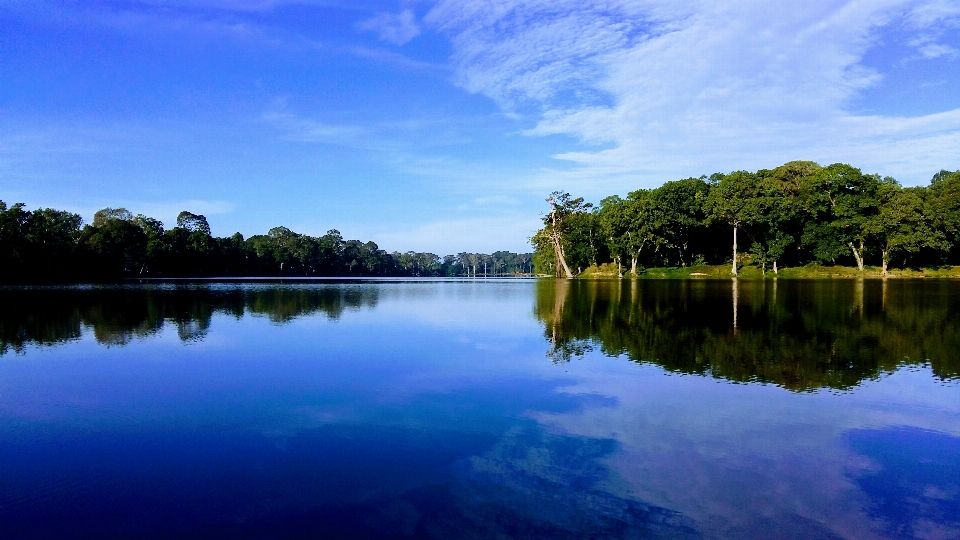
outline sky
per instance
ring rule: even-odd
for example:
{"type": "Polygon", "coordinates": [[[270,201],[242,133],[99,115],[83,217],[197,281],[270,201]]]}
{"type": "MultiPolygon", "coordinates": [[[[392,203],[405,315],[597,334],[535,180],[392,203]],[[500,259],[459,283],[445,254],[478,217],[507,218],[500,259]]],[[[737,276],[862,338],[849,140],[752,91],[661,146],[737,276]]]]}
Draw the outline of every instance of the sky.
{"type": "Polygon", "coordinates": [[[472,252],[527,251],[551,191],[565,190],[595,203],[604,197],[711,173],[770,168],[798,158],[825,164],[842,162],[913,185],[925,185],[939,169],[960,170],[960,3],[956,0],[689,0],[685,1],[557,0],[200,0],[78,1],[0,0],[0,200],[74,211],[88,222],[100,207],[122,207],[160,219],[170,228],[182,209],[207,216],[214,235],[261,234],[278,224],[314,236],[336,228],[348,239],[372,240],[388,251],[472,252]]]}

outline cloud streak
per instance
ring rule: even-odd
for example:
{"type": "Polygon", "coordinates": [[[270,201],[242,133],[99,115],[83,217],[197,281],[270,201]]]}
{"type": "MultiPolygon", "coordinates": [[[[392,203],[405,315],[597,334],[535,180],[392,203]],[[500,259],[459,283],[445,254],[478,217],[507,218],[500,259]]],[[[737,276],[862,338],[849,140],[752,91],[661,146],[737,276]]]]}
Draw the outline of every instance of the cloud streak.
{"type": "Polygon", "coordinates": [[[376,33],[381,40],[397,45],[403,45],[419,35],[421,31],[412,10],[408,9],[396,14],[382,12],[369,19],[362,21],[357,25],[358,29],[376,33]]]}

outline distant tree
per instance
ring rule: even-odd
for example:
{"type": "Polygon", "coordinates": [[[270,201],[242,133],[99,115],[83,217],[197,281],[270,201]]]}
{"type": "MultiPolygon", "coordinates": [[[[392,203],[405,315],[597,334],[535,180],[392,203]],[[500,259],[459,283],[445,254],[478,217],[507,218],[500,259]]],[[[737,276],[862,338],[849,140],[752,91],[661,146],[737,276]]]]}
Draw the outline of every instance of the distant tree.
{"type": "Polygon", "coordinates": [[[184,229],[192,233],[197,232],[201,233],[207,236],[211,236],[211,230],[206,218],[202,215],[194,214],[188,211],[182,211],[177,218],[177,227],[184,229]]]}
{"type": "Polygon", "coordinates": [[[28,246],[27,256],[30,266],[29,271],[48,279],[65,278],[75,271],[72,267],[77,264],[79,232],[83,221],[78,214],[46,208],[35,210],[27,215],[25,240],[28,246]]]}
{"type": "Polygon", "coordinates": [[[101,275],[116,275],[126,273],[139,275],[145,272],[147,235],[134,220],[134,216],[128,210],[121,208],[105,208],[95,213],[93,225],[85,227],[81,233],[80,239],[96,256],[100,267],[95,272],[101,275]]]}
{"type": "Polygon", "coordinates": [[[97,211],[94,215],[94,218],[92,223],[93,227],[101,227],[112,221],[131,222],[134,218],[133,214],[125,208],[109,208],[109,207],[97,211]]]}

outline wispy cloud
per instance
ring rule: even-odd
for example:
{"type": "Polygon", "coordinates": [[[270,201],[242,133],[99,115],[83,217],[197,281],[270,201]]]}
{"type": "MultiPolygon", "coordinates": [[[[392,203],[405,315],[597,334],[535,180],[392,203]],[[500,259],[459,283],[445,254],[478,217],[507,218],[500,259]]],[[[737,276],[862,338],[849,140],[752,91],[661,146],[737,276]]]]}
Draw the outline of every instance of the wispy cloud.
{"type": "Polygon", "coordinates": [[[357,24],[357,29],[376,33],[381,40],[397,45],[403,45],[419,35],[421,31],[412,10],[408,9],[397,14],[382,12],[357,24]]]}
{"type": "Polygon", "coordinates": [[[368,226],[356,228],[365,237],[375,238],[381,248],[389,250],[398,249],[420,251],[434,251],[439,255],[452,254],[464,251],[490,253],[500,250],[510,250],[518,252],[525,252],[531,249],[525,241],[542,225],[537,218],[501,216],[474,218],[439,220],[407,228],[401,227],[388,230],[366,230],[368,226]]]}
{"type": "Polygon", "coordinates": [[[515,206],[520,204],[520,201],[515,197],[503,195],[498,195],[494,196],[482,197],[474,199],[474,204],[481,206],[515,206]]]}
{"type": "Polygon", "coordinates": [[[449,73],[449,68],[445,65],[417,60],[393,51],[356,45],[346,45],[330,48],[335,52],[342,52],[359,58],[371,60],[388,64],[401,68],[423,71],[441,73],[449,73]]]}
{"type": "MultiPolygon", "coordinates": [[[[849,102],[883,77],[859,62],[876,41],[880,29],[896,22],[920,35],[933,24],[948,25],[956,17],[953,3],[916,0],[786,2],[718,2],[702,0],[680,4],[665,1],[584,3],[573,0],[469,3],[441,0],[424,21],[451,37],[456,82],[469,91],[489,96],[507,110],[534,120],[528,136],[572,135],[587,146],[555,156],[576,166],[572,170],[550,173],[554,182],[601,192],[621,186],[624,178],[654,184],[668,178],[743,167],[767,167],[792,159],[842,159],[868,168],[919,180],[930,171],[960,160],[960,146],[949,146],[960,131],[956,112],[917,118],[858,116],[849,111],[849,102]]],[[[949,47],[927,40],[922,50],[930,57],[951,55],[949,47]]]]}
{"type": "Polygon", "coordinates": [[[951,46],[940,44],[927,44],[919,47],[919,52],[926,58],[933,58],[948,57],[953,58],[957,56],[960,51],[956,48],[951,46]]]}
{"type": "Polygon", "coordinates": [[[265,111],[261,119],[282,132],[287,140],[299,142],[307,142],[349,145],[357,145],[361,141],[361,137],[367,133],[366,129],[360,126],[330,124],[311,119],[298,116],[285,110],[281,107],[265,111]]]}

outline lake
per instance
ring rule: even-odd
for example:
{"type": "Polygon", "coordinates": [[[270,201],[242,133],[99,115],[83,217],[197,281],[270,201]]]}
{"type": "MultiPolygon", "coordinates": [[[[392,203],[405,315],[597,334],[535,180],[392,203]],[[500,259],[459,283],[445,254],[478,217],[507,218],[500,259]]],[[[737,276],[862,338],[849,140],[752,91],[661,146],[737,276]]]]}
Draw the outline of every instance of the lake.
{"type": "Polygon", "coordinates": [[[0,289],[0,538],[960,538],[960,281],[853,280],[571,281],[505,279],[453,281],[292,281],[269,283],[175,283],[0,289]]]}

